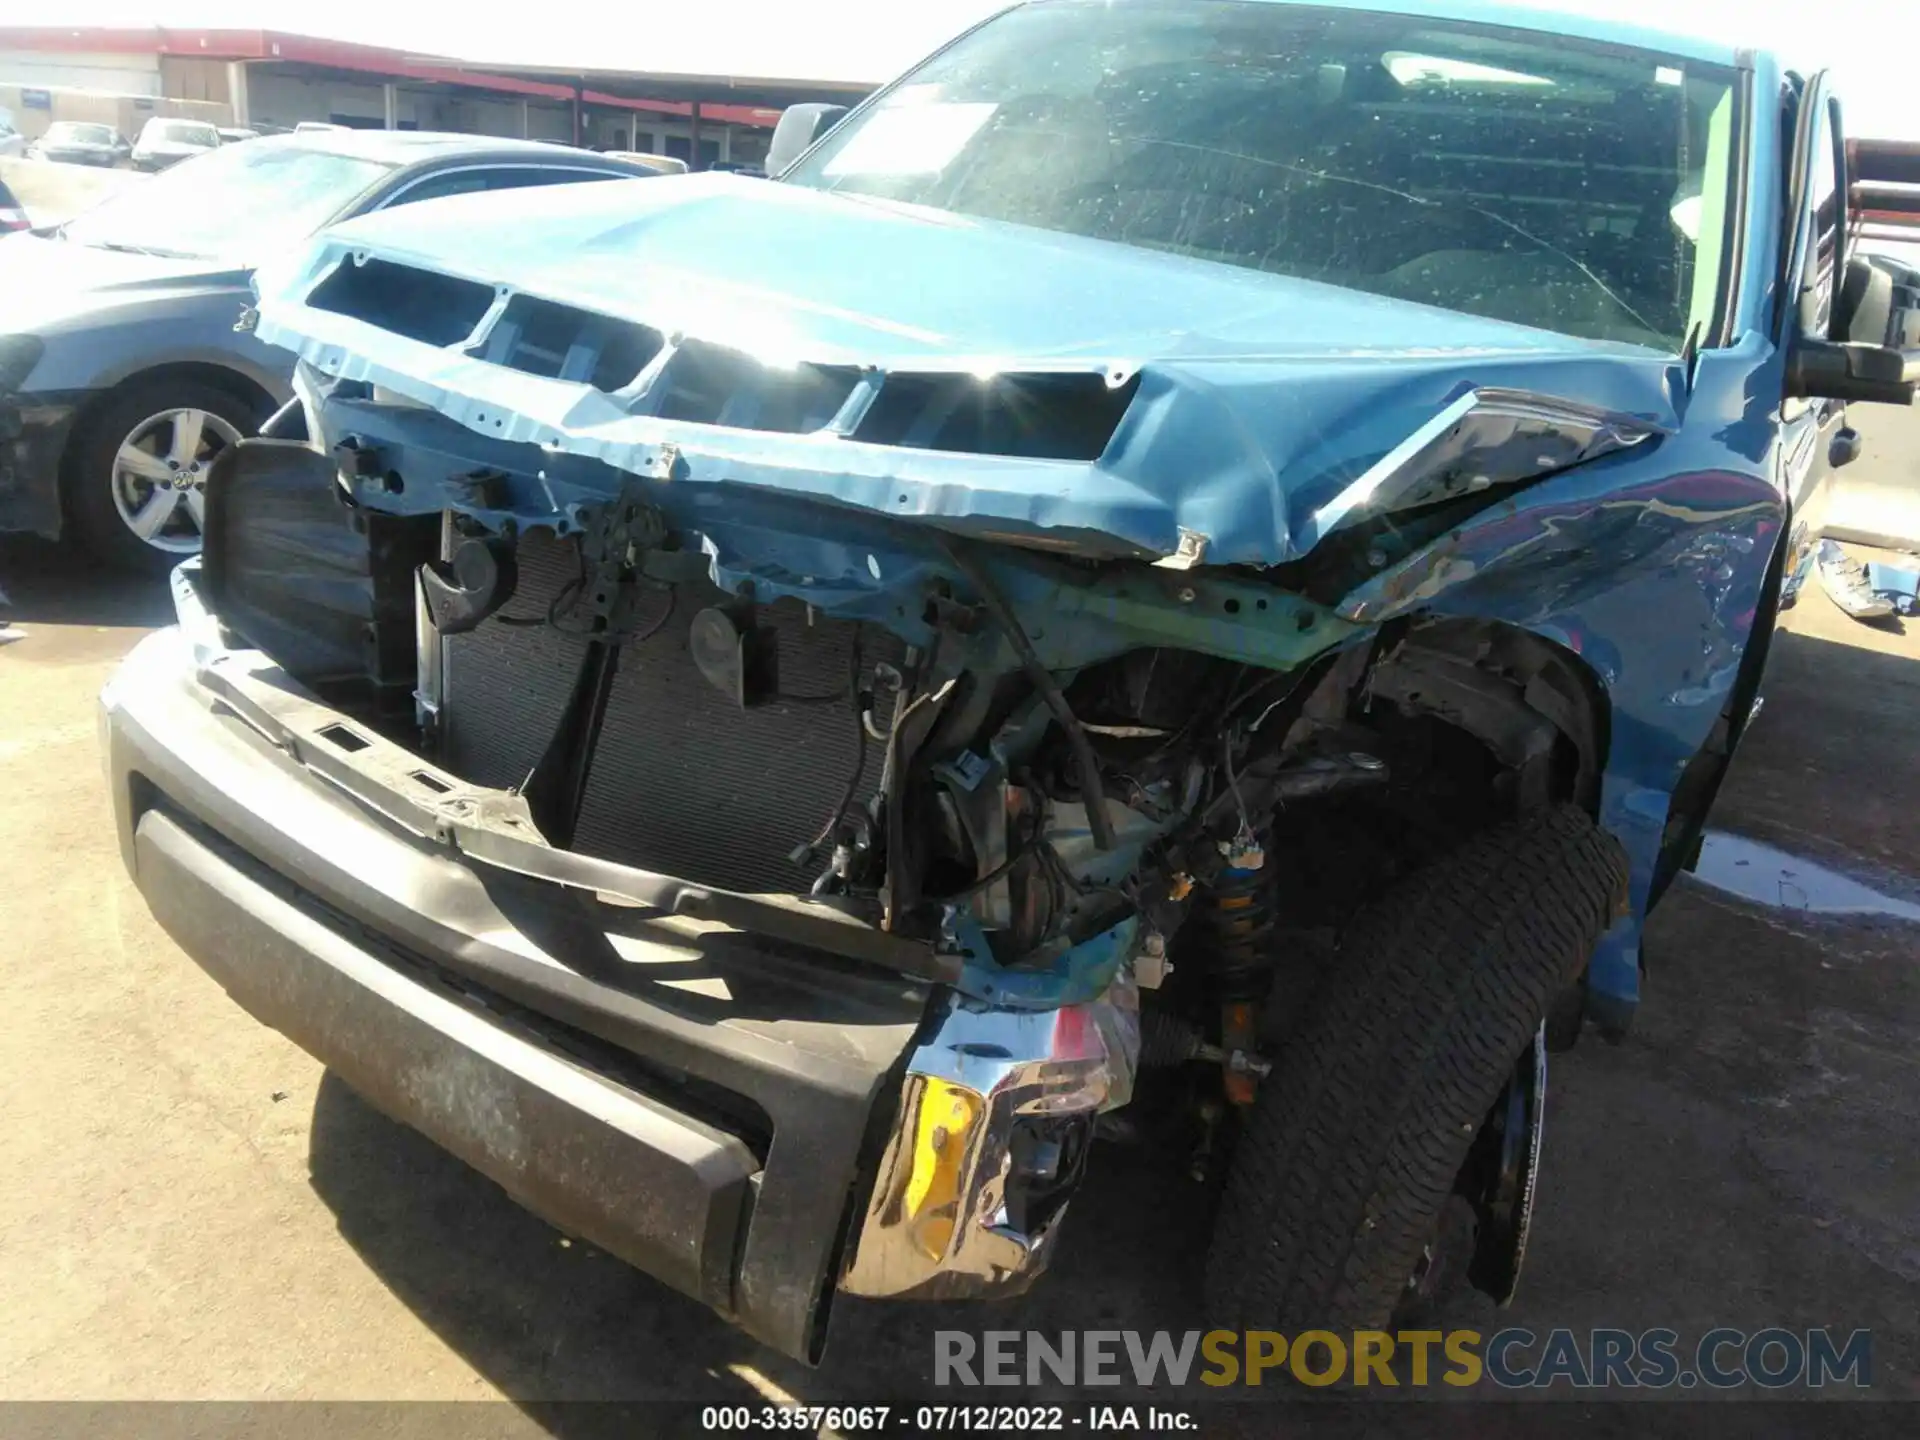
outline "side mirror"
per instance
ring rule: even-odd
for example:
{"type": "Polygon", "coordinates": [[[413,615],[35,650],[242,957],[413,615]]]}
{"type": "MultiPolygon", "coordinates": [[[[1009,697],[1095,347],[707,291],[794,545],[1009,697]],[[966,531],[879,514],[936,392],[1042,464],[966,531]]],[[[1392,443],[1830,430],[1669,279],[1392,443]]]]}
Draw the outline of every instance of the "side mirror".
{"type": "Polygon", "coordinates": [[[1796,341],[1787,361],[1786,392],[1790,396],[1911,405],[1920,372],[1920,353],[1911,366],[1903,352],[1881,345],[1803,339],[1796,341]]]}
{"type": "Polygon", "coordinates": [[[1857,256],[1849,260],[1836,301],[1834,334],[1845,341],[1884,346],[1903,351],[1920,349],[1920,272],[1886,256],[1857,256]]]}
{"type": "Polygon", "coordinates": [[[849,107],[812,102],[792,105],[783,111],[770,142],[765,162],[765,174],[777,178],[847,113],[849,107]]]}
{"type": "Polygon", "coordinates": [[[1787,390],[1790,395],[1900,404],[1911,404],[1920,372],[1920,273],[1885,256],[1855,256],[1848,261],[1835,298],[1832,329],[1839,342],[1801,339],[1788,360],[1787,390]]]}

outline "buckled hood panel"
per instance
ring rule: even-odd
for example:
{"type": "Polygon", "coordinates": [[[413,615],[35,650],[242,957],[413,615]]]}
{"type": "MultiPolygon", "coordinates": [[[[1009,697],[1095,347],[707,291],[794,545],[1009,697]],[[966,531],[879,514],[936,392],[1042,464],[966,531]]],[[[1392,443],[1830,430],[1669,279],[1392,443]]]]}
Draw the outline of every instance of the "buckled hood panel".
{"type": "MultiPolygon", "coordinates": [[[[1086,553],[1161,557],[1176,563],[1283,563],[1378,496],[1381,468],[1437,442],[1447,464],[1478,468],[1445,431],[1491,391],[1528,413],[1516,436],[1543,473],[1674,429],[1675,358],[1196,259],[717,173],[456,198],[354,220],[259,274],[259,333],[332,375],[369,382],[452,416],[480,433],[595,458],[629,472],[766,487],[969,532],[1086,553]],[[447,297],[433,317],[410,316],[424,285],[447,297]]],[[[1499,480],[1514,479],[1513,426],[1499,428],[1499,480]]]]}

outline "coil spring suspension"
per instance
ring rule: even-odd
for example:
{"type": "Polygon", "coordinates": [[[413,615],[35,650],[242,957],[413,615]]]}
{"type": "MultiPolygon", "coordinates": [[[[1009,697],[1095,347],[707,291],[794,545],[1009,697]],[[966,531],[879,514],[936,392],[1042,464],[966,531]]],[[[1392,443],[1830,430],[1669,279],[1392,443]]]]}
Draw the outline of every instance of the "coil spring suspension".
{"type": "Polygon", "coordinates": [[[1210,974],[1221,1005],[1221,1048],[1228,1060],[1222,1071],[1227,1098],[1238,1106],[1252,1103],[1257,1076],[1253,1067],[1232,1062],[1234,1055],[1251,1056],[1258,1033],[1258,1008],[1271,986],[1276,959],[1272,941],[1278,913],[1278,877],[1266,864],[1262,849],[1243,846],[1243,863],[1224,868],[1201,898],[1200,920],[1211,943],[1210,974]]]}
{"type": "Polygon", "coordinates": [[[1277,876],[1263,862],[1251,868],[1230,867],[1222,870],[1200,898],[1200,912],[1197,916],[1212,944],[1211,972],[1222,1000],[1260,1000],[1269,987],[1275,962],[1271,941],[1277,918],[1277,876]]]}

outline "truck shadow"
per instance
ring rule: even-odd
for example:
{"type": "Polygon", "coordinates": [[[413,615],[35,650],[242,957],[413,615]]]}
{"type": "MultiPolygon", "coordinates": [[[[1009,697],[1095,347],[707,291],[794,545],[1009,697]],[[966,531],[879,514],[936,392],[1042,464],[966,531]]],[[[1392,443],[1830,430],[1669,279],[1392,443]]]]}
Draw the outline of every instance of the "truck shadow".
{"type": "Polygon", "coordinates": [[[1712,826],[1844,865],[1851,859],[1920,878],[1920,811],[1915,760],[1920,732],[1920,640],[1860,627],[1837,640],[1820,634],[1783,630],[1776,634],[1762,693],[1765,705],[1740,746],[1712,816],[1712,826]]]}
{"type": "MultiPolygon", "coordinates": [[[[1073,1216],[1054,1267],[1027,1296],[991,1305],[881,1303],[837,1297],[825,1360],[814,1370],[778,1355],[679,1294],[582,1241],[570,1240],[422,1136],[380,1114],[330,1071],[320,1085],[311,1124],[310,1184],[335,1217],[341,1235],[394,1293],[486,1380],[558,1434],[608,1422],[609,1412],[565,1402],[694,1402],[762,1405],[788,1397],[802,1403],[912,1404],[983,1396],[933,1386],[934,1331],[1135,1329],[1199,1329],[1197,1278],[1204,1255],[1207,1194],[1165,1161],[1137,1151],[1098,1146],[1080,1210],[1073,1216]]],[[[991,1393],[1029,1405],[1072,1398],[1063,1386],[991,1393]]],[[[1084,1393],[1103,1403],[1125,1402],[1130,1385],[1084,1393]]],[[[638,1432],[657,1434],[662,1411],[638,1432]]]]}
{"type": "Polygon", "coordinates": [[[132,575],[103,568],[72,547],[28,536],[0,535],[0,620],[23,628],[36,623],[112,627],[155,627],[171,624],[175,615],[166,578],[132,575]]]}

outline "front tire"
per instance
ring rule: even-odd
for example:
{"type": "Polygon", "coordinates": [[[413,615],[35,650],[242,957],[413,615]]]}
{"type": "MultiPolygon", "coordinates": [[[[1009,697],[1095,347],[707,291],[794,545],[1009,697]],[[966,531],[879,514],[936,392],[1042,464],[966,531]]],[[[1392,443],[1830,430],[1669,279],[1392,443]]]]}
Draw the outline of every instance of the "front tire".
{"type": "Polygon", "coordinates": [[[1262,1087],[1239,1141],[1208,1258],[1207,1294],[1212,1322],[1236,1329],[1353,1331],[1384,1328],[1418,1288],[1415,1274],[1454,1212],[1454,1185],[1475,1137],[1556,994],[1576,977],[1627,898],[1628,868],[1623,849],[1582,811],[1565,805],[1485,833],[1403,882],[1355,921],[1304,1025],[1262,1087]]]}
{"type": "Polygon", "coordinates": [[[69,511],[81,544],[96,559],[118,568],[150,573],[164,573],[200,550],[202,505],[206,476],[219,452],[255,431],[260,418],[253,408],[232,393],[199,379],[163,377],[130,385],[112,396],[86,419],[70,453],[65,481],[69,511]]]}

